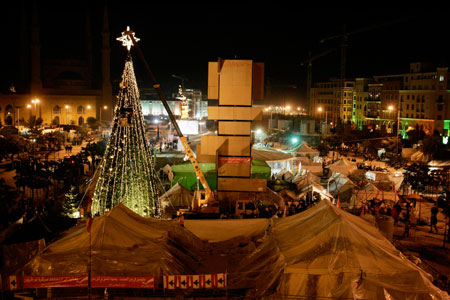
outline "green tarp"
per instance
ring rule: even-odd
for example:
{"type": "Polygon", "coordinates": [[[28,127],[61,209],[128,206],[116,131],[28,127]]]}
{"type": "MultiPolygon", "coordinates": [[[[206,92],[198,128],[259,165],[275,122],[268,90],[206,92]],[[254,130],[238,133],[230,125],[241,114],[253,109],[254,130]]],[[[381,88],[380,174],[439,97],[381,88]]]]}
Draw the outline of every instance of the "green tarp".
{"type": "MultiPolygon", "coordinates": [[[[195,191],[197,188],[197,180],[196,176],[195,171],[191,163],[184,163],[186,164],[173,165],[171,168],[174,174],[174,178],[172,182],[172,186],[178,183],[191,191],[195,191]]],[[[215,163],[199,163],[200,167],[209,185],[212,190],[217,190],[217,169],[215,163]]],[[[270,179],[271,171],[270,167],[268,166],[266,162],[257,160],[252,160],[252,164],[251,177],[261,179],[270,179]]],[[[202,188],[201,183],[199,183],[201,188],[202,188]]]]}

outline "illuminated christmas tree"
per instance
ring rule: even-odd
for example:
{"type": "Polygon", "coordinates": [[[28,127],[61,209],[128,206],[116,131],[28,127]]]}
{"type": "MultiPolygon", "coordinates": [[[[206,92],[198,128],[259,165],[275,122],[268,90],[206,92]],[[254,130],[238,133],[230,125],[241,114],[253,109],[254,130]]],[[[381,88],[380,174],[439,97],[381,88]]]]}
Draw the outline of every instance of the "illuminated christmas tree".
{"type": "Polygon", "coordinates": [[[115,106],[112,130],[105,153],[99,168],[99,177],[92,200],[92,214],[103,214],[118,204],[122,203],[137,213],[143,216],[155,216],[157,212],[157,190],[156,186],[158,178],[154,168],[151,151],[145,137],[145,124],[142,112],[139,93],[133,67],[131,56],[128,55],[122,77],[117,106],[115,106]]]}

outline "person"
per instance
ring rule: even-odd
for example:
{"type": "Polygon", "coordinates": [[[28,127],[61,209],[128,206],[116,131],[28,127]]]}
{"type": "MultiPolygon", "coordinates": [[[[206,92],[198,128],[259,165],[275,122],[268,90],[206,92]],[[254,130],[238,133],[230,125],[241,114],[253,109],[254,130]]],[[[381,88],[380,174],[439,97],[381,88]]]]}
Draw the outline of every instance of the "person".
{"type": "Polygon", "coordinates": [[[399,216],[396,206],[394,205],[390,210],[390,214],[392,217],[394,221],[394,223],[397,223],[398,221],[398,216],[399,216]]]}
{"type": "Polygon", "coordinates": [[[409,214],[407,214],[404,222],[405,223],[404,234],[403,232],[403,237],[409,237],[410,221],[409,214]]]}
{"type": "Polygon", "coordinates": [[[393,214],[394,222],[397,223],[400,217],[400,216],[402,209],[402,208],[398,201],[397,203],[395,203],[393,207],[395,210],[396,217],[394,217],[394,216],[393,214]]]}
{"type": "Polygon", "coordinates": [[[433,232],[433,228],[435,229],[436,233],[438,232],[437,225],[437,219],[438,209],[436,205],[434,205],[431,209],[430,227],[430,233],[433,232]]]}

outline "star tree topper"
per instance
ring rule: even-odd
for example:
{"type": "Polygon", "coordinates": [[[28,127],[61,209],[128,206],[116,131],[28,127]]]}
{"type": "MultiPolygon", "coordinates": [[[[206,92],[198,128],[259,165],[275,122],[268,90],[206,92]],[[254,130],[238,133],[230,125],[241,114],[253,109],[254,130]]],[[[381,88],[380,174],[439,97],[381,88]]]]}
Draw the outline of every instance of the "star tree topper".
{"type": "Polygon", "coordinates": [[[136,37],[135,36],[135,32],[132,31],[128,25],[126,31],[122,32],[122,36],[115,39],[122,42],[122,46],[126,47],[129,52],[131,48],[131,47],[133,44],[133,42],[130,36],[131,34],[136,42],[138,42],[140,39],[136,37]]]}

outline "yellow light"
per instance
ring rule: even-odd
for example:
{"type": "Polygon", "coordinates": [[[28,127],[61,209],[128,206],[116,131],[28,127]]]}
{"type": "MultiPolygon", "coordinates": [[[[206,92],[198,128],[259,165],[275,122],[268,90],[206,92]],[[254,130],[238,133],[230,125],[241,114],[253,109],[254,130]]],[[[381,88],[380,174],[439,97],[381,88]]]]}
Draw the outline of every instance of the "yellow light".
{"type": "Polygon", "coordinates": [[[29,104],[28,103],[27,108],[31,108],[31,104],[29,104]]]}
{"type": "Polygon", "coordinates": [[[86,107],[89,109],[91,109],[91,106],[89,105],[86,107]]]}
{"type": "Polygon", "coordinates": [[[71,107],[69,105],[65,105],[66,110],[67,109],[71,107]]]}
{"type": "Polygon", "coordinates": [[[324,109],[322,107],[318,107],[317,111],[318,110],[320,112],[324,109]]]}
{"type": "Polygon", "coordinates": [[[394,110],[394,108],[391,104],[388,108],[388,110],[392,110],[390,111],[394,110]]]}
{"type": "Polygon", "coordinates": [[[292,108],[290,106],[286,106],[286,110],[290,110],[292,108]]]}
{"type": "Polygon", "coordinates": [[[107,109],[108,107],[106,105],[102,108],[104,109],[107,109]]]}

